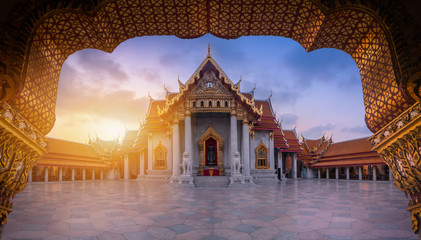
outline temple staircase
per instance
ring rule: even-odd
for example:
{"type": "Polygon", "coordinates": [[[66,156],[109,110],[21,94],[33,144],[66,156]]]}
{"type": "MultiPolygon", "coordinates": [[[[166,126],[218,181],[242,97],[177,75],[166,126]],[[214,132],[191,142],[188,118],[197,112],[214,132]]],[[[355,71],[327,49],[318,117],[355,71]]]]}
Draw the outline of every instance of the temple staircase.
{"type": "Polygon", "coordinates": [[[227,176],[195,176],[193,182],[197,189],[198,188],[227,188],[230,182],[229,177],[227,176]]]}

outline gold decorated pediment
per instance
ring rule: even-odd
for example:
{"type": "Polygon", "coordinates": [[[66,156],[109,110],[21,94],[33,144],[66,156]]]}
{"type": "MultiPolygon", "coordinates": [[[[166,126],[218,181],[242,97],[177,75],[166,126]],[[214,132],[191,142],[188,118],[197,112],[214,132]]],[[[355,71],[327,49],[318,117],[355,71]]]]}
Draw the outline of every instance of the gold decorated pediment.
{"type": "Polygon", "coordinates": [[[204,145],[205,141],[211,137],[212,137],[216,140],[218,144],[218,148],[223,149],[224,145],[224,141],[220,134],[219,135],[213,127],[211,123],[210,122],[209,128],[205,131],[200,138],[199,137],[198,144],[200,149],[204,147],[204,145]]]}
{"type": "Polygon", "coordinates": [[[211,95],[215,97],[220,96],[227,96],[231,97],[232,95],[222,84],[220,80],[216,77],[214,72],[210,71],[209,71],[205,73],[205,74],[192,91],[189,96],[194,98],[195,97],[200,97],[207,96],[211,95]]]}

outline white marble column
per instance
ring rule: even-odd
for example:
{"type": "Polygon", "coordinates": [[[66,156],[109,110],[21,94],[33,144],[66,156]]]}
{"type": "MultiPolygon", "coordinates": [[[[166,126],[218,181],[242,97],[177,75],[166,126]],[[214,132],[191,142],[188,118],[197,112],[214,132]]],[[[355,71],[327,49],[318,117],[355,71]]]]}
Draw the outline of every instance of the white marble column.
{"type": "Polygon", "coordinates": [[[320,180],[321,176],[321,170],[322,169],[318,168],[318,177],[320,180]]]}
{"type": "Polygon", "coordinates": [[[128,155],[126,152],[124,155],[124,178],[125,180],[129,179],[129,162],[128,155]]]}
{"type": "Polygon", "coordinates": [[[326,179],[329,179],[329,168],[326,168],[326,179]]]}
{"type": "MultiPolygon", "coordinates": [[[[393,177],[392,170],[389,166],[388,169],[389,167],[389,181],[393,181],[393,177]]],[[[421,231],[420,230],[420,232],[421,232],[421,231]]]]}
{"type": "Polygon", "coordinates": [[[335,169],[335,179],[339,179],[339,169],[337,166],[335,169]]]}
{"type": "Polygon", "coordinates": [[[116,176],[115,178],[114,170],[113,169],[109,169],[107,176],[108,179],[111,180],[115,180],[116,176]]]}
{"type": "Polygon", "coordinates": [[[71,180],[74,181],[75,181],[75,169],[74,168],[71,170],[72,172],[71,180]]]}
{"type": "Polygon", "coordinates": [[[139,173],[138,178],[143,178],[144,176],[144,162],[145,164],[144,159],[144,154],[143,149],[140,153],[139,158],[139,173]]]}
{"type": "Polygon", "coordinates": [[[307,165],[306,170],[307,174],[306,178],[311,179],[312,177],[312,169],[310,169],[307,165]]]}
{"type": "Polygon", "coordinates": [[[377,179],[376,175],[377,175],[376,171],[377,167],[374,165],[372,166],[373,176],[372,174],[373,178],[372,180],[375,181],[377,180],[376,177],[377,179]]]}
{"type": "Polygon", "coordinates": [[[346,167],[346,179],[349,180],[350,178],[350,168],[348,167],[346,167]]]}
{"type": "Polygon", "coordinates": [[[85,181],[86,179],[86,169],[83,169],[82,173],[83,177],[82,175],[82,180],[85,181]]]}
{"type": "Polygon", "coordinates": [[[269,143],[269,169],[273,170],[275,169],[274,162],[275,161],[274,158],[274,136],[273,132],[270,132],[269,143]]]}
{"type": "Polygon", "coordinates": [[[293,179],[297,179],[297,162],[296,153],[292,153],[293,167],[293,179]]]}
{"type": "Polygon", "coordinates": [[[44,171],[45,177],[44,181],[47,182],[48,182],[49,175],[49,171],[48,167],[43,168],[46,169],[44,171]]]}
{"type": "Polygon", "coordinates": [[[100,179],[103,180],[104,178],[103,174],[103,170],[101,170],[101,172],[100,179]]]}
{"type": "Polygon", "coordinates": [[[63,169],[61,168],[59,168],[59,182],[63,181],[62,180],[63,174],[63,169]]]}
{"type": "Polygon", "coordinates": [[[362,166],[358,167],[359,175],[359,180],[362,180],[362,167],[360,167],[362,166]]]}
{"type": "Polygon", "coordinates": [[[233,161],[234,153],[238,151],[238,146],[237,141],[238,137],[237,132],[237,118],[235,114],[231,113],[230,122],[230,157],[229,155],[231,170],[231,175],[232,173],[233,161]]]}
{"type": "Polygon", "coordinates": [[[93,169],[92,172],[92,180],[95,180],[95,169],[93,169]]]}
{"type": "Polygon", "coordinates": [[[33,173],[33,168],[31,168],[28,175],[28,182],[32,182],[34,180],[32,179],[33,173]]]}
{"type": "Polygon", "coordinates": [[[192,132],[191,121],[191,117],[190,112],[186,112],[185,119],[185,152],[188,152],[190,157],[190,161],[192,161],[193,154],[192,149],[192,132]]]}
{"type": "Polygon", "coordinates": [[[148,135],[148,169],[150,172],[153,168],[153,137],[151,131],[148,135]]]}
{"type": "Polygon", "coordinates": [[[278,171],[280,171],[280,176],[282,180],[283,172],[283,165],[282,152],[280,151],[278,151],[278,171]]]}
{"type": "Polygon", "coordinates": [[[173,177],[179,176],[180,174],[180,148],[179,123],[177,119],[176,119],[173,124],[172,134],[173,154],[172,159],[173,157],[173,177]]]}
{"type": "Polygon", "coordinates": [[[244,171],[243,174],[247,176],[251,175],[250,174],[250,168],[249,143],[249,128],[247,119],[246,118],[243,120],[242,133],[242,155],[244,171]]]}

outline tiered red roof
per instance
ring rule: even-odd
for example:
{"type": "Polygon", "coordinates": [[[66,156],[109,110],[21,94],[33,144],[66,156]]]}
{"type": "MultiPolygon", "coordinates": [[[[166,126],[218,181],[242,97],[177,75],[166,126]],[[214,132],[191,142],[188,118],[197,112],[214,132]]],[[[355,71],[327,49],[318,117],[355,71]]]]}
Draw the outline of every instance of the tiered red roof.
{"type": "Polygon", "coordinates": [[[282,149],[279,151],[286,152],[302,152],[303,150],[296,133],[295,130],[282,130],[288,145],[288,148],[286,149],[282,149]]]}
{"type": "Polygon", "coordinates": [[[323,136],[321,138],[313,140],[309,139],[305,139],[303,136],[303,152],[300,153],[298,157],[299,160],[303,161],[305,165],[310,165],[319,160],[322,156],[325,153],[332,142],[332,137],[328,139],[323,136]]]}
{"type": "Polygon", "coordinates": [[[136,151],[135,146],[138,133],[137,129],[132,131],[126,131],[123,141],[120,145],[119,151],[124,152],[129,152],[136,151]]]}
{"type": "Polygon", "coordinates": [[[279,125],[276,120],[273,112],[270,99],[266,100],[255,100],[255,104],[258,109],[262,109],[263,113],[259,121],[256,122],[253,128],[253,130],[270,130],[274,131],[278,129],[279,129],[279,125]]]}
{"type": "Polygon", "coordinates": [[[148,110],[147,117],[144,122],[143,129],[146,129],[150,131],[159,130],[165,130],[168,126],[162,122],[160,117],[158,113],[158,108],[162,108],[166,105],[165,100],[155,100],[151,98],[150,101],[148,110]]]}
{"type": "Polygon", "coordinates": [[[37,163],[38,166],[48,166],[71,167],[98,168],[107,168],[109,167],[108,163],[101,160],[99,156],[90,145],[50,138],[47,138],[47,153],[40,158],[37,163]]]}
{"type": "Polygon", "coordinates": [[[323,167],[340,167],[351,166],[374,165],[385,165],[385,163],[376,151],[372,151],[369,142],[367,138],[362,138],[343,142],[335,143],[330,144],[327,150],[321,157],[319,160],[310,166],[316,168],[323,167]]]}
{"type": "Polygon", "coordinates": [[[239,85],[241,81],[236,84],[233,83],[223,71],[216,62],[210,55],[209,52],[207,56],[204,60],[185,84],[182,84],[179,80],[180,91],[170,98],[168,96],[163,106],[159,106],[159,114],[161,117],[169,113],[171,108],[176,107],[184,101],[182,101],[189,92],[192,91],[198,82],[206,72],[210,71],[214,72],[217,77],[226,88],[233,96],[237,102],[245,106],[250,115],[258,119],[261,115],[261,111],[251,99],[247,96],[240,92],[240,87],[239,85]]]}

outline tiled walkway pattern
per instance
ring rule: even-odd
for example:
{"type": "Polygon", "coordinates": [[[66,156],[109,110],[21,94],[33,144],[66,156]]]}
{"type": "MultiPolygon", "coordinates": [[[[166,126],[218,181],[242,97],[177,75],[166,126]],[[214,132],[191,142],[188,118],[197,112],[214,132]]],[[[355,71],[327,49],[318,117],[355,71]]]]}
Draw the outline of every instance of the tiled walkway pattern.
{"type": "Polygon", "coordinates": [[[145,183],[134,180],[106,181],[63,183],[32,183],[15,198],[14,210],[6,227],[3,239],[138,239],[285,239],[417,239],[411,230],[409,213],[406,212],[407,200],[401,192],[390,182],[358,182],[327,180],[293,180],[279,184],[269,183],[269,186],[235,189],[197,189],[193,187],[179,187],[167,184],[145,183]]]}

